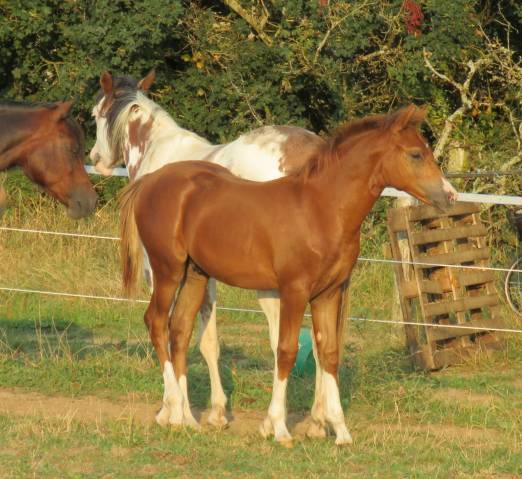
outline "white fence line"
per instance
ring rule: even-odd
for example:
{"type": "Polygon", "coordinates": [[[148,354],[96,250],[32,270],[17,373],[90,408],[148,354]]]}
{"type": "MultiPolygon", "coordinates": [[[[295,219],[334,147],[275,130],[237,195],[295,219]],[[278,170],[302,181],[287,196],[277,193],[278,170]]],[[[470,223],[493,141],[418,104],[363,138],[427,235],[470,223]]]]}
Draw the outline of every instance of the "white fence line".
{"type": "MultiPolygon", "coordinates": [[[[398,321],[368,318],[353,317],[346,318],[351,321],[362,321],[386,324],[423,326],[427,327],[451,329],[482,331],[491,331],[507,333],[522,333],[522,329],[502,328],[492,328],[480,326],[455,325],[451,324],[434,324],[419,322],[398,321]]],[[[149,300],[123,298],[119,297],[92,295],[83,294],[29,289],[17,288],[0,287],[0,291],[46,295],[77,298],[91,299],[122,302],[137,303],[149,303],[149,300]]],[[[226,307],[217,307],[218,310],[237,312],[242,312],[260,314],[264,314],[262,310],[242,308],[226,307]]],[[[305,314],[306,317],[310,317],[310,314],[305,314]]]]}
{"type": "MultiPolygon", "coordinates": [[[[441,263],[434,263],[427,261],[419,261],[397,260],[382,258],[376,258],[358,257],[358,261],[365,262],[370,262],[394,264],[422,265],[432,267],[443,267],[457,269],[463,269],[485,271],[487,270],[508,273],[507,272],[518,272],[522,273],[522,270],[509,268],[473,265],[460,265],[441,263]]],[[[27,233],[83,238],[96,239],[101,239],[115,241],[120,241],[119,237],[104,235],[98,235],[86,234],[40,230],[10,227],[0,227],[0,231],[20,232],[27,233]]]]}
{"type": "MultiPolygon", "coordinates": [[[[478,193],[459,193],[458,197],[458,201],[465,202],[475,202],[487,204],[495,204],[517,206],[522,206],[522,196],[506,195],[476,194],[478,193]]],[[[394,197],[410,197],[410,194],[394,189],[396,188],[385,188],[381,195],[381,196],[394,197]]],[[[127,168],[118,167],[113,169],[112,176],[124,177],[128,177],[127,168]]],[[[100,173],[91,165],[85,165],[85,169],[89,174],[100,175],[100,173]]]]}
{"type": "MultiPolygon", "coordinates": [[[[20,288],[0,287],[0,291],[68,297],[121,302],[142,303],[148,303],[148,300],[133,299],[76,293],[49,291],[20,288]]],[[[461,325],[446,325],[386,320],[368,318],[348,317],[352,321],[364,321],[377,323],[445,328],[463,329],[518,333],[522,333],[520,329],[478,327],[461,325]]],[[[506,268],[466,265],[457,265],[438,263],[402,261],[380,258],[371,258],[359,257],[357,261],[418,265],[478,270],[490,270],[504,272],[522,272],[522,270],[506,268]]],[[[459,193],[459,201],[522,206],[522,197],[518,196],[475,194],[471,193],[459,193]]],[[[16,232],[96,239],[119,241],[120,238],[107,235],[97,235],[51,231],[9,227],[0,227],[0,230],[16,232]]],[[[218,307],[219,310],[262,314],[262,310],[226,307],[218,307]]],[[[409,196],[408,194],[391,188],[386,188],[381,195],[394,197],[409,196]]],[[[112,171],[114,176],[128,176],[125,168],[116,168],[112,171]]],[[[98,174],[92,166],[86,164],[85,168],[88,173],[98,174]]]]}

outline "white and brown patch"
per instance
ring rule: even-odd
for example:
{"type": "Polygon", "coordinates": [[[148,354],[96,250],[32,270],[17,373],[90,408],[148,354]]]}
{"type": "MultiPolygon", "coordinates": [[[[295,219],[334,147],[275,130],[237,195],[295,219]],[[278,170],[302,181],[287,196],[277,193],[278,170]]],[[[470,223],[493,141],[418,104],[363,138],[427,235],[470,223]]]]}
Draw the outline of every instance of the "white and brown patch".
{"type": "Polygon", "coordinates": [[[317,153],[322,148],[326,145],[326,141],[314,133],[298,126],[276,125],[263,127],[253,131],[248,136],[249,141],[257,144],[260,148],[264,148],[267,141],[273,141],[273,138],[279,138],[279,147],[281,152],[278,168],[282,175],[286,176],[300,171],[317,153]]]}
{"type": "Polygon", "coordinates": [[[134,180],[145,156],[145,152],[150,139],[150,135],[154,119],[151,115],[144,123],[140,118],[130,121],[128,127],[128,147],[125,151],[125,160],[128,170],[130,179],[134,180]]]}
{"type": "Polygon", "coordinates": [[[293,174],[301,170],[313,157],[317,155],[318,151],[326,145],[326,141],[314,133],[303,128],[292,126],[274,126],[273,128],[277,133],[285,138],[280,145],[282,155],[279,159],[278,169],[284,176],[293,174]]]}

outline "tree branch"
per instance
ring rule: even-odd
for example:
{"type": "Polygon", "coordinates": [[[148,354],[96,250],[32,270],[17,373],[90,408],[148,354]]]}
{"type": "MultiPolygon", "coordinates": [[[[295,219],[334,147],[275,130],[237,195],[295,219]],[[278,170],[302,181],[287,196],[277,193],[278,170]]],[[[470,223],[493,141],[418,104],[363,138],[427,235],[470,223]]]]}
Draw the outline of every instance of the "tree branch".
{"type": "Polygon", "coordinates": [[[265,6],[263,5],[265,11],[265,15],[260,19],[254,18],[248,11],[243,8],[237,0],[222,0],[225,5],[226,5],[233,11],[242,18],[256,31],[259,37],[266,45],[270,47],[273,43],[271,38],[264,32],[264,27],[268,19],[268,14],[265,6]]]}
{"type": "Polygon", "coordinates": [[[461,118],[464,114],[472,108],[472,103],[475,96],[475,92],[470,95],[470,87],[472,79],[479,68],[491,62],[489,58],[482,58],[475,61],[469,60],[466,65],[468,69],[468,73],[464,82],[460,83],[435,69],[429,60],[430,54],[423,48],[424,61],[426,65],[431,72],[440,79],[450,84],[459,92],[461,101],[461,106],[454,111],[446,120],[442,131],[437,141],[433,154],[436,159],[441,156],[448,141],[452,130],[456,121],[461,118]]]}

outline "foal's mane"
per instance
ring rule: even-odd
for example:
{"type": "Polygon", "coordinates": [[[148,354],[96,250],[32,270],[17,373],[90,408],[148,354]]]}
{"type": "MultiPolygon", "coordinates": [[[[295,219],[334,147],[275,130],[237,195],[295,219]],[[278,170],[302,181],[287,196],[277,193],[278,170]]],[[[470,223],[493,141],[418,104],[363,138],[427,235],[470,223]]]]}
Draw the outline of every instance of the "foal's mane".
{"type": "Polygon", "coordinates": [[[372,131],[379,130],[384,132],[390,128],[404,117],[406,117],[406,121],[403,126],[405,128],[409,127],[416,128],[422,123],[426,112],[411,105],[390,114],[375,114],[359,119],[352,120],[346,124],[339,127],[334,132],[327,140],[325,145],[319,148],[315,156],[299,170],[295,174],[295,176],[306,178],[316,175],[333,164],[337,163],[342,160],[338,154],[338,150],[343,144],[357,135],[372,131]]]}

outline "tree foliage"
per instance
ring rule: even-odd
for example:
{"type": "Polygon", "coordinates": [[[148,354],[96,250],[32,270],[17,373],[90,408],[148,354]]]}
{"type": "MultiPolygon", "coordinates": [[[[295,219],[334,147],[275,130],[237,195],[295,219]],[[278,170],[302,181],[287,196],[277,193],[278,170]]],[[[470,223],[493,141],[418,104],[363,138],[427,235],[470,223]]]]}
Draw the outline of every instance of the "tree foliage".
{"type": "MultiPolygon", "coordinates": [[[[440,151],[446,153],[452,141],[458,140],[472,152],[472,169],[491,169],[519,167],[521,162],[522,118],[522,5],[516,0],[329,0],[223,0],[219,1],[191,0],[4,0],[0,5],[0,95],[5,98],[51,100],[73,97],[77,99],[76,112],[91,139],[95,132],[89,115],[97,91],[100,72],[107,68],[118,74],[144,75],[153,66],[159,74],[152,98],[164,106],[182,125],[214,141],[225,141],[261,124],[298,124],[319,132],[327,132],[345,120],[372,112],[385,112],[410,102],[430,106],[428,134],[433,141],[445,139],[440,151]]],[[[520,193],[520,182],[508,181],[499,186],[511,193],[520,193]]],[[[479,180],[475,186],[486,188],[479,180]]]]}

